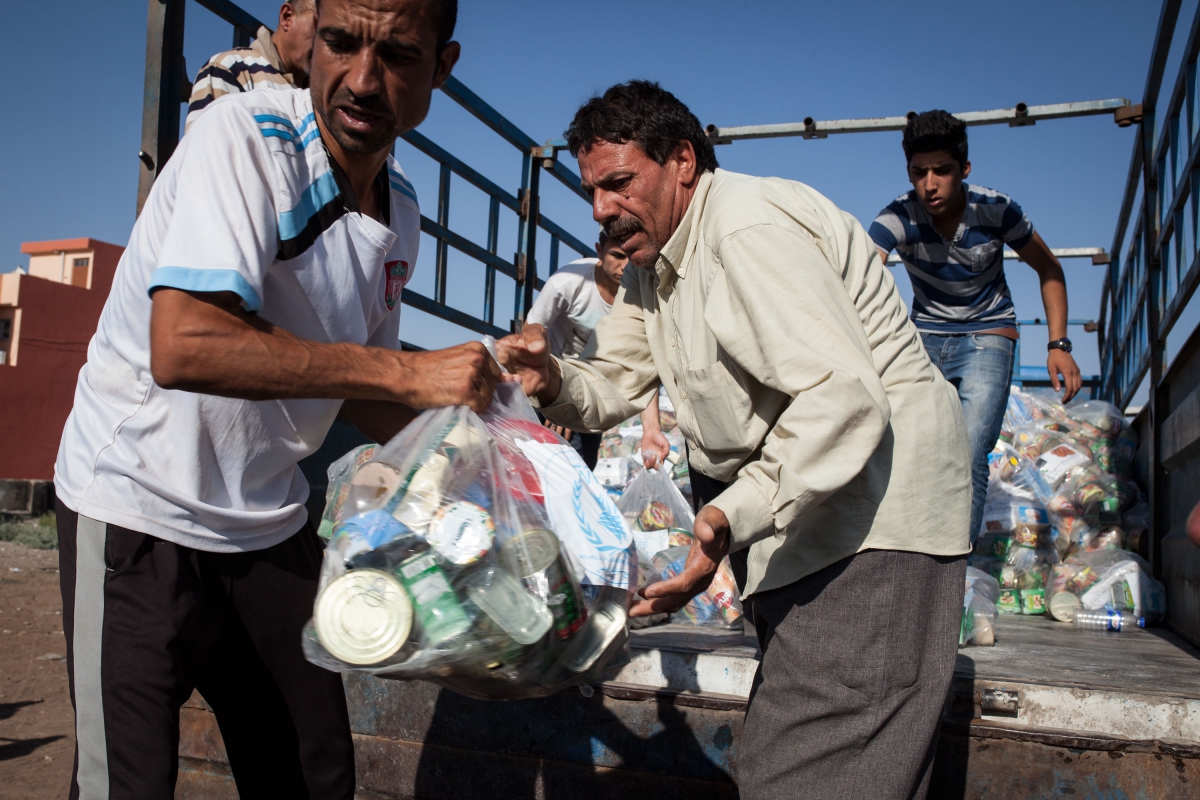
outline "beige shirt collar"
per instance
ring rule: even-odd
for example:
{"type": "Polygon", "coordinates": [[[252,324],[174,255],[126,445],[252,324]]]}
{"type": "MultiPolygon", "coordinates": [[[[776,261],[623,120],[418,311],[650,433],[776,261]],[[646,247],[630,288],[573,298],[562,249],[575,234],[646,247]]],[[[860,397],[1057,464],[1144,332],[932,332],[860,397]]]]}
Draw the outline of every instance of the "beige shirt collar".
{"type": "Polygon", "coordinates": [[[261,26],[258,30],[256,39],[251,45],[251,49],[256,51],[281,73],[289,83],[294,83],[291,73],[286,73],[280,56],[273,42],[271,30],[265,26],[261,26]]]}
{"type": "Polygon", "coordinates": [[[699,223],[707,196],[712,183],[713,175],[710,171],[701,175],[688,208],[678,227],[661,251],[655,269],[659,282],[659,286],[664,288],[673,284],[676,275],[680,280],[685,277],[689,263],[698,243],[701,227],[699,223]]]}

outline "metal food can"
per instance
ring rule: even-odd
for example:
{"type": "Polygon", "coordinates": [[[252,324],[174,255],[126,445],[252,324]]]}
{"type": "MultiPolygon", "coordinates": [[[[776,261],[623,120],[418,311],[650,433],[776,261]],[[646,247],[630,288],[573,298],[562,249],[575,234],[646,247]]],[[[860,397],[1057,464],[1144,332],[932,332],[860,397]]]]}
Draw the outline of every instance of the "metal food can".
{"type": "Polygon", "coordinates": [[[428,542],[438,556],[447,563],[462,567],[476,563],[491,550],[495,535],[495,526],[490,514],[478,505],[465,501],[457,501],[439,509],[434,513],[427,535],[428,542]]]}
{"type": "Polygon", "coordinates": [[[317,600],[313,620],[320,643],[332,656],[348,664],[360,665],[375,664],[388,658],[400,650],[411,632],[413,612],[408,596],[397,578],[386,572],[370,569],[350,571],[330,582],[317,600]]]}
{"type": "Polygon", "coordinates": [[[437,563],[432,553],[426,552],[414,556],[401,564],[396,572],[412,600],[425,642],[431,645],[446,641],[462,634],[471,627],[471,621],[464,610],[445,573],[437,563]]]}
{"type": "Polygon", "coordinates": [[[580,589],[565,561],[561,557],[560,542],[552,532],[541,529],[529,529],[509,539],[500,548],[499,562],[523,582],[527,588],[540,598],[551,612],[555,637],[562,639],[568,638],[581,628],[587,616],[580,589]]]}
{"type": "Polygon", "coordinates": [[[513,641],[524,646],[535,644],[549,631],[553,623],[552,615],[545,604],[505,570],[493,567],[477,574],[467,589],[467,597],[513,641]]]}
{"type": "Polygon", "coordinates": [[[600,605],[590,617],[588,623],[572,643],[571,653],[566,667],[572,672],[581,673],[587,672],[625,629],[627,618],[624,607],[614,602],[607,602],[600,605]]]}
{"type": "Polygon", "coordinates": [[[681,546],[690,547],[694,537],[691,531],[681,528],[674,527],[669,529],[667,546],[672,547],[681,546]]]}
{"type": "Polygon", "coordinates": [[[652,531],[672,528],[674,522],[674,515],[666,504],[659,501],[652,501],[645,506],[639,517],[638,521],[642,531],[652,531]]]}

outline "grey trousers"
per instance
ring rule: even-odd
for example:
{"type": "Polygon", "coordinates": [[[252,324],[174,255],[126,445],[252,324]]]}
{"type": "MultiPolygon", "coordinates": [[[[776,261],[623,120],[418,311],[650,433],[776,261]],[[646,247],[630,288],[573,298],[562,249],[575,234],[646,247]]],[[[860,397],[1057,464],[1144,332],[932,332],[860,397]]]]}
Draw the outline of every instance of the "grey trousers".
{"type": "Polygon", "coordinates": [[[939,557],[895,551],[864,551],[789,585],[751,596],[750,611],[764,655],[753,683],[740,748],[737,774],[741,800],[776,800],[780,798],[870,798],[874,800],[919,800],[926,796],[941,715],[954,667],[964,588],[966,557],[939,557]]]}

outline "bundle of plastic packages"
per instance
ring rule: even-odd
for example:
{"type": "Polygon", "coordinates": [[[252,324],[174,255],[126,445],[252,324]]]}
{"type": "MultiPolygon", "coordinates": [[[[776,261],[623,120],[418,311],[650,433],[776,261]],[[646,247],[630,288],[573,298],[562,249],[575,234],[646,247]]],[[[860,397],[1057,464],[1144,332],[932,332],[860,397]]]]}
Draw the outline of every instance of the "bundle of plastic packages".
{"type": "Polygon", "coordinates": [[[1152,577],[1147,562],[1136,554],[1115,547],[1075,553],[1064,563],[1054,568],[1048,589],[1048,605],[1051,615],[1058,621],[1071,622],[1080,611],[1095,611],[1107,608],[1127,611],[1151,624],[1158,622],[1166,615],[1166,597],[1164,585],[1152,577]]]}
{"type": "MultiPolygon", "coordinates": [[[[693,537],[694,515],[666,468],[640,471],[630,483],[617,506],[631,528],[639,559],[639,587],[673,577],[683,570],[693,537]]],[[[712,627],[736,627],[741,624],[742,608],[729,559],[724,558],[708,588],[669,618],[671,622],[712,627]]],[[[646,624],[665,622],[667,618],[654,615],[646,624]]]]}
{"type": "Polygon", "coordinates": [[[539,423],[516,383],[499,385],[492,407],[481,417],[464,406],[427,410],[353,473],[326,552],[313,617],[304,634],[304,649],[309,661],[331,670],[364,672],[391,678],[429,680],[478,699],[508,699],[545,696],[571,685],[587,684],[629,655],[626,617],[637,560],[627,528],[604,491],[569,445],[539,423]]]}
{"type": "MultiPolygon", "coordinates": [[[[1000,592],[994,602],[1001,613],[1036,615],[1045,614],[1045,586],[1050,567],[1060,561],[1057,531],[1051,524],[1049,512],[1033,492],[1007,481],[997,481],[990,486],[980,535],[976,542],[971,565],[997,580],[1000,592]]],[[[1026,464],[1010,474],[1010,478],[1030,471],[1030,466],[1026,464]]]]}
{"type": "Polygon", "coordinates": [[[648,562],[653,555],[674,545],[690,543],[694,521],[692,510],[670,478],[666,468],[641,469],[629,483],[617,506],[630,528],[637,548],[640,561],[648,562]]]}
{"type": "Polygon", "coordinates": [[[968,567],[966,576],[962,623],[960,629],[959,646],[969,645],[992,646],[995,642],[994,626],[998,616],[996,602],[1001,594],[998,582],[991,576],[973,567],[968,567]]]}

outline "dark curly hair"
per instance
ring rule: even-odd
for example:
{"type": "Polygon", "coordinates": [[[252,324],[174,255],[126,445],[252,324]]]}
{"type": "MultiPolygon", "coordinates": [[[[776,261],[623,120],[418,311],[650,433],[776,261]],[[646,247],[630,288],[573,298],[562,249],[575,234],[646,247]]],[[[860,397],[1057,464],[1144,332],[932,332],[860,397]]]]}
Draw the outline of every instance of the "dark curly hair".
{"type": "Polygon", "coordinates": [[[933,110],[911,116],[904,131],[902,143],[907,162],[910,163],[916,154],[943,151],[947,153],[958,162],[964,170],[968,159],[968,142],[965,122],[942,110],[933,110]]]}
{"type": "Polygon", "coordinates": [[[599,141],[621,144],[631,142],[638,144],[657,164],[663,165],[680,142],[687,141],[692,144],[700,171],[714,171],[718,166],[713,146],[699,121],[682,102],[656,82],[635,80],[609,87],[601,96],[593,96],[580,107],[565,135],[572,156],[577,157],[580,151],[599,141]]]}

